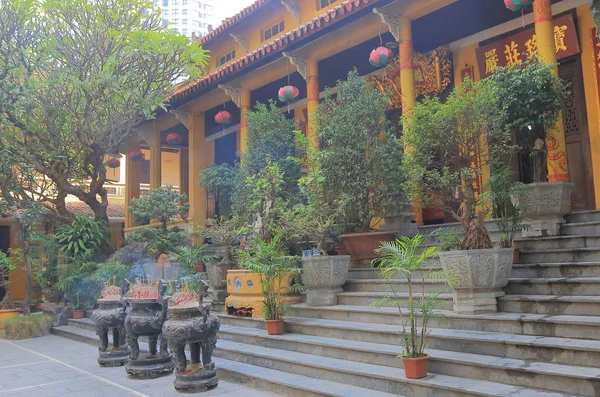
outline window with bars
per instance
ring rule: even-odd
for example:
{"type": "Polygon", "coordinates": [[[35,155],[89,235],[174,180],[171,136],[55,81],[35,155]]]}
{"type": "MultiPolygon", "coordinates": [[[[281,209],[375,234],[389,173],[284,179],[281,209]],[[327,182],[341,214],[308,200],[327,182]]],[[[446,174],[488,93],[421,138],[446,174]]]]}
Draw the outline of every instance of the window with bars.
{"type": "Polygon", "coordinates": [[[263,34],[262,41],[265,41],[277,36],[279,33],[283,33],[285,29],[285,25],[283,20],[277,24],[271,27],[264,30],[263,34]]]}
{"type": "Polygon", "coordinates": [[[328,6],[333,4],[337,2],[339,0],[318,0],[318,7],[319,9],[328,7],[328,6]]]}
{"type": "Polygon", "coordinates": [[[232,50],[218,58],[218,66],[221,66],[235,59],[235,50],[232,50]]]}

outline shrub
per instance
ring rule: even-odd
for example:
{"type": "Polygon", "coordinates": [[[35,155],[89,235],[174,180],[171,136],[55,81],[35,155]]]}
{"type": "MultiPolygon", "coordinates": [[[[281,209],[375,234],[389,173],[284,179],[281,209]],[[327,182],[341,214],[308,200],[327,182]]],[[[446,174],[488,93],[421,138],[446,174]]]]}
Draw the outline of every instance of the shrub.
{"type": "Polygon", "coordinates": [[[5,330],[5,335],[7,339],[16,340],[33,338],[43,336],[48,334],[52,325],[52,317],[45,315],[41,315],[33,314],[35,315],[22,316],[6,319],[3,323],[5,330]]]}

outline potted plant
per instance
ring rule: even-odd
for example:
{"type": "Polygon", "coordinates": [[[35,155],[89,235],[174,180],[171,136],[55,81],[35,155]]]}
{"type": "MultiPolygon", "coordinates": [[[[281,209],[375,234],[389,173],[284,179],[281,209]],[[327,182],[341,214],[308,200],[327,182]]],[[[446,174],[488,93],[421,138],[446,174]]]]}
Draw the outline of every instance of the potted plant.
{"type": "Polygon", "coordinates": [[[439,252],[439,258],[444,269],[456,271],[457,282],[454,293],[454,310],[459,313],[497,312],[497,297],[503,295],[502,288],[506,286],[512,266],[513,249],[494,247],[483,222],[487,209],[480,201],[482,167],[488,165],[510,150],[510,135],[502,125],[502,113],[497,104],[496,91],[491,81],[487,79],[477,82],[468,79],[453,90],[444,103],[437,98],[426,98],[415,106],[410,117],[404,117],[403,144],[411,149],[406,152],[404,159],[408,175],[406,185],[412,199],[424,206],[429,205],[444,209],[463,225],[464,235],[458,250],[439,252]]]}
{"type": "Polygon", "coordinates": [[[376,251],[381,257],[378,261],[379,271],[383,279],[389,281],[390,292],[383,298],[374,302],[373,305],[379,307],[384,304],[396,306],[399,311],[402,325],[401,336],[403,351],[399,356],[403,361],[406,377],[413,379],[423,378],[427,375],[429,354],[425,353],[430,324],[441,319],[441,314],[435,310],[440,304],[439,295],[445,292],[443,289],[434,293],[425,293],[425,282],[437,282],[441,284],[451,285],[453,281],[453,276],[450,270],[435,270],[433,262],[428,260],[437,254],[437,247],[422,247],[423,236],[419,235],[412,238],[403,236],[393,242],[382,242],[380,246],[376,251]],[[398,295],[395,282],[399,276],[407,280],[408,298],[398,295]],[[415,279],[413,274],[418,271],[422,274],[419,279],[415,279]]]}
{"type": "Polygon", "coordinates": [[[187,274],[193,274],[207,271],[205,263],[214,259],[214,257],[204,253],[205,249],[204,245],[197,244],[192,246],[186,245],[175,248],[174,252],[169,254],[169,260],[180,263],[183,271],[187,274]]]}
{"type": "Polygon", "coordinates": [[[512,198],[530,221],[531,227],[523,232],[523,237],[534,237],[558,235],[560,226],[564,221],[563,217],[569,210],[569,202],[574,185],[557,178],[557,174],[568,175],[568,169],[553,170],[550,181],[547,166],[548,149],[548,133],[557,123],[566,97],[567,89],[564,82],[552,72],[556,65],[546,65],[534,59],[523,63],[515,67],[499,67],[490,78],[497,92],[498,105],[503,116],[502,122],[505,128],[515,133],[525,171],[523,182],[529,183],[522,190],[522,194],[516,195],[512,198]]]}
{"type": "Polygon", "coordinates": [[[17,263],[23,258],[20,250],[9,250],[9,254],[0,251],[0,290],[3,290],[4,294],[0,303],[0,330],[4,329],[2,324],[4,320],[19,316],[21,310],[16,307],[15,303],[11,300],[10,289],[11,282],[9,277],[10,273],[18,269],[17,263]]]}
{"type": "Polygon", "coordinates": [[[300,288],[295,285],[291,286],[284,285],[284,279],[291,273],[299,274],[299,258],[287,254],[285,245],[280,237],[276,235],[270,242],[266,242],[260,237],[256,237],[248,251],[241,251],[239,257],[241,267],[259,274],[263,298],[262,304],[264,309],[263,316],[266,321],[267,331],[269,335],[278,335],[283,333],[283,317],[286,305],[285,301],[280,292],[293,288],[300,288]]]}
{"type": "Polygon", "coordinates": [[[85,314],[84,306],[83,305],[80,299],[80,292],[75,293],[75,300],[73,303],[72,318],[75,319],[80,319],[84,318],[85,314]]]}
{"type": "Polygon", "coordinates": [[[304,203],[295,206],[282,217],[282,226],[300,238],[307,238],[310,245],[316,246],[316,250],[304,250],[302,258],[302,282],[306,288],[307,306],[329,306],[337,304],[337,294],[342,292],[342,286],[345,282],[350,264],[350,256],[346,255],[329,256],[327,248],[327,233],[331,231],[335,223],[343,216],[344,204],[342,200],[329,199],[326,195],[325,184],[320,161],[321,152],[315,149],[304,134],[297,132],[297,140],[300,146],[305,148],[306,157],[296,159],[305,164],[308,170],[307,174],[300,179],[299,183],[304,203]]]}
{"type": "Polygon", "coordinates": [[[394,240],[396,231],[374,231],[382,218],[389,214],[395,214],[398,208],[405,200],[402,187],[403,173],[401,165],[402,159],[402,146],[395,136],[395,131],[391,124],[384,116],[388,109],[388,98],[376,88],[368,84],[355,70],[348,74],[347,80],[337,82],[337,96],[328,95],[318,108],[317,115],[320,136],[322,143],[321,163],[327,197],[343,200],[344,206],[342,223],[345,233],[341,236],[350,255],[356,259],[372,259],[375,255],[373,250],[383,241],[394,240]]]}

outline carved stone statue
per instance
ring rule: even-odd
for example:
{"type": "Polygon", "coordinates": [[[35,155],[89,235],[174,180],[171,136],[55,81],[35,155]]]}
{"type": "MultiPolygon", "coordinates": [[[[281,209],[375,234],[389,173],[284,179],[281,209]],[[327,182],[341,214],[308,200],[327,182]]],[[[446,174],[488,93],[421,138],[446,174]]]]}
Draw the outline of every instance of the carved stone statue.
{"type": "Polygon", "coordinates": [[[130,354],[126,369],[128,374],[144,378],[155,378],[161,375],[172,373],[174,367],[171,356],[168,351],[167,341],[162,332],[162,327],[167,317],[167,302],[164,296],[166,285],[161,281],[158,286],[159,292],[157,299],[126,298],[127,308],[127,315],[125,319],[125,327],[127,334],[127,343],[130,350],[130,354]],[[141,336],[147,336],[149,346],[149,354],[140,354],[138,339],[141,336]],[[160,353],[158,350],[160,345],[160,353]]]}
{"type": "Polygon", "coordinates": [[[198,301],[196,305],[169,306],[170,319],[163,326],[163,334],[168,338],[169,344],[175,355],[176,377],[174,384],[175,389],[193,392],[202,392],[218,385],[215,365],[212,361],[212,354],[217,342],[217,335],[220,325],[218,317],[210,314],[211,307],[209,303],[203,303],[203,299],[208,289],[208,285],[200,280],[200,290],[198,296],[198,301]],[[189,365],[186,357],[185,348],[189,344],[190,358],[189,365]]]}
{"type": "MultiPolygon", "coordinates": [[[[103,366],[119,366],[123,365],[127,362],[129,354],[129,350],[126,344],[126,333],[124,323],[126,315],[121,295],[104,296],[97,300],[99,307],[93,312],[92,317],[96,327],[96,333],[100,340],[98,363],[103,366]],[[109,349],[109,334],[112,330],[113,347],[109,349]]],[[[107,290],[107,285],[106,280],[101,280],[103,292],[107,290]]]]}

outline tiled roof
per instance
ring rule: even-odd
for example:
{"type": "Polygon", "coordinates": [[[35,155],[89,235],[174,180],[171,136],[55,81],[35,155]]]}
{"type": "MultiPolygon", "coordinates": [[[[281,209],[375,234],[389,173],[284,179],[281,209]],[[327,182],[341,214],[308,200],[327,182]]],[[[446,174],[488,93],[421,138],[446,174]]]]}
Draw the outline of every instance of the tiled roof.
{"type": "MultiPolygon", "coordinates": [[[[66,203],[66,207],[69,212],[74,215],[86,215],[93,216],[93,212],[88,205],[83,202],[79,201],[69,201],[66,203]]],[[[109,202],[107,209],[107,216],[110,218],[125,218],[125,206],[122,204],[110,204],[109,202]]]]}
{"type": "Polygon", "coordinates": [[[265,5],[273,1],[274,0],[256,0],[256,1],[233,16],[223,21],[223,23],[207,34],[203,36],[199,39],[199,43],[203,45],[210,41],[219,35],[224,31],[235,25],[243,20],[265,5]]]}
{"type": "MultiPolygon", "coordinates": [[[[193,82],[187,83],[170,96],[169,101],[172,103],[180,101],[210,85],[236,73],[254,63],[265,58],[270,55],[283,51],[289,46],[308,37],[329,26],[373,4],[377,0],[347,0],[339,5],[318,16],[301,26],[289,32],[266,44],[254,51],[245,55],[210,74],[193,82]]],[[[247,8],[252,8],[269,0],[260,0],[247,8]]]]}

